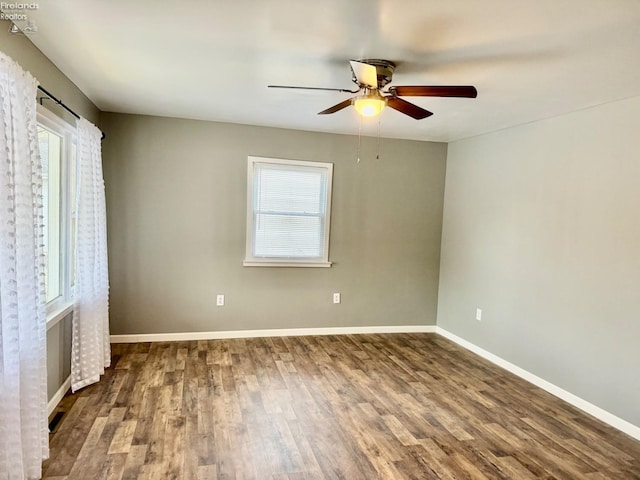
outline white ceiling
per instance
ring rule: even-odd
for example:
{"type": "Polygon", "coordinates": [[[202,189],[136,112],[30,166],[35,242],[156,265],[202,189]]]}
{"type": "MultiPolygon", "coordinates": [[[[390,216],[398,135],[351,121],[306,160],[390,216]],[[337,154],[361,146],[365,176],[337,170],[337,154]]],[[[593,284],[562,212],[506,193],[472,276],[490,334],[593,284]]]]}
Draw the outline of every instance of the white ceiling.
{"type": "MultiPolygon", "coordinates": [[[[397,63],[392,85],[476,85],[478,99],[436,98],[406,98],[435,113],[432,117],[418,121],[387,108],[380,117],[380,132],[383,137],[452,141],[621,99],[640,95],[640,0],[314,0],[203,0],[177,1],[40,0],[38,10],[27,12],[39,30],[29,38],[103,111],[158,115],[351,134],[358,132],[359,120],[352,107],[329,116],[316,113],[351,96],[343,93],[267,89],[272,84],[353,89],[348,59],[386,58],[397,63]]],[[[378,120],[362,124],[364,134],[377,134],[378,120]]]]}

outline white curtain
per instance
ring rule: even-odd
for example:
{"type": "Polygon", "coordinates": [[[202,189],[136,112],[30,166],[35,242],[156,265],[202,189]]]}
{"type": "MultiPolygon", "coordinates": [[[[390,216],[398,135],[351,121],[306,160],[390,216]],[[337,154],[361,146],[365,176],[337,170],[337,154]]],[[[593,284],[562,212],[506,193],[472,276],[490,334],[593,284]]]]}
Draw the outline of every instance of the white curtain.
{"type": "Polygon", "coordinates": [[[76,258],[72,345],[71,383],[73,391],[98,381],[105,368],[110,365],[110,347],[108,317],[108,273],[105,195],[102,171],[101,146],[101,131],[88,121],[82,118],[78,121],[77,132],[78,138],[76,220],[76,258]]]}
{"type": "Polygon", "coordinates": [[[45,261],[43,243],[42,171],[38,149],[36,114],[36,79],[0,51],[0,382],[0,479],[40,479],[42,460],[48,457],[46,365],[45,261]]]}

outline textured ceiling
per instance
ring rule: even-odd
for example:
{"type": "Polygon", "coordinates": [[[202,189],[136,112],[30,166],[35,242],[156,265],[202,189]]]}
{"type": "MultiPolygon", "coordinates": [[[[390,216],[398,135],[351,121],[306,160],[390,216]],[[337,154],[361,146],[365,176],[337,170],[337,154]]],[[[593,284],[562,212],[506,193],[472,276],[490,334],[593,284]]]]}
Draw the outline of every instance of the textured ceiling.
{"type": "Polygon", "coordinates": [[[352,108],[321,117],[316,113],[349,97],[343,93],[267,89],[267,84],[279,84],[352,89],[348,59],[377,58],[392,60],[398,65],[391,85],[436,85],[469,84],[478,88],[478,99],[436,98],[407,99],[435,113],[432,117],[417,121],[387,108],[378,120],[363,121],[362,132],[390,137],[449,142],[640,94],[640,0],[540,0],[524,2],[509,0],[330,0],[172,1],[40,0],[38,10],[27,12],[39,30],[29,38],[103,111],[158,115],[340,133],[358,133],[360,121],[352,108]]]}

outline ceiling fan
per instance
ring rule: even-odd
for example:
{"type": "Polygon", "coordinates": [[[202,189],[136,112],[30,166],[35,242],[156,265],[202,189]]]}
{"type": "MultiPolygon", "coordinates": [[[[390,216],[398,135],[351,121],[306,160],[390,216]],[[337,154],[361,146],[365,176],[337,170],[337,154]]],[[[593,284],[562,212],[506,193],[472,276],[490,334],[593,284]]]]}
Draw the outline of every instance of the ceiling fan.
{"type": "Polygon", "coordinates": [[[336,91],[356,94],[362,92],[363,94],[348,99],[320,112],[321,115],[335,113],[351,105],[363,116],[374,116],[379,114],[387,105],[392,108],[415,119],[422,119],[434,114],[399,97],[412,96],[453,97],[474,98],[478,97],[476,87],[469,86],[391,86],[385,90],[384,89],[392,80],[392,76],[396,66],[392,61],[377,59],[364,59],[362,60],[349,60],[353,76],[352,81],[357,84],[358,89],[354,90],[330,88],[270,85],[269,88],[279,88],[336,91]]]}

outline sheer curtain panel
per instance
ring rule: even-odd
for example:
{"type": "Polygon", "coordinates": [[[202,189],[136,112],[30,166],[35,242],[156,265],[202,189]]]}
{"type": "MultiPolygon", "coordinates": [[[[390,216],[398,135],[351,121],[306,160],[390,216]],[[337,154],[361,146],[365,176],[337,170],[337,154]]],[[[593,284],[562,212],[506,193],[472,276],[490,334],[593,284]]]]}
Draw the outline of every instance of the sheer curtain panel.
{"type": "Polygon", "coordinates": [[[45,262],[43,244],[42,172],[38,149],[36,114],[36,80],[5,54],[0,51],[0,382],[0,480],[41,478],[41,461],[48,457],[46,365],[45,262]]]}
{"type": "Polygon", "coordinates": [[[108,318],[108,272],[105,195],[101,154],[101,133],[99,129],[82,117],[77,124],[77,150],[76,253],[72,347],[71,383],[73,391],[98,381],[105,368],[110,365],[110,344],[108,318]]]}

